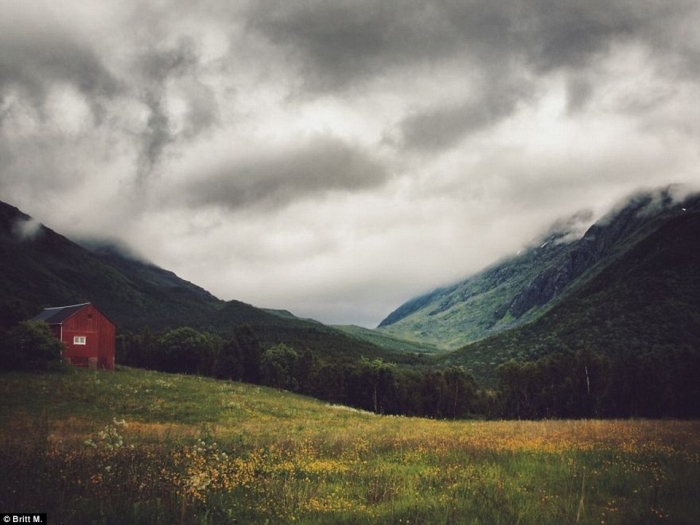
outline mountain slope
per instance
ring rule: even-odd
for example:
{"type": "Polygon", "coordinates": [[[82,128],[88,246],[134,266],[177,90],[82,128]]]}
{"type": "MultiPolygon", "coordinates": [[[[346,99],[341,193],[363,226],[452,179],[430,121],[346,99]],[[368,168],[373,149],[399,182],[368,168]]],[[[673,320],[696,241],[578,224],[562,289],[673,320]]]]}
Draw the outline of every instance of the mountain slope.
{"type": "Polygon", "coordinates": [[[364,340],[382,347],[404,353],[425,354],[434,354],[439,353],[439,349],[434,346],[427,343],[415,342],[395,337],[375,329],[370,329],[354,325],[333,325],[334,328],[343,332],[353,337],[364,340]]]}
{"type": "Polygon", "coordinates": [[[204,290],[153,265],[118,255],[115,251],[92,252],[44,226],[12,206],[0,202],[0,290],[5,303],[11,300],[23,306],[22,311],[35,310],[48,306],[91,301],[121,325],[129,329],[161,317],[168,323],[178,323],[190,318],[216,312],[220,307],[220,301],[204,290]],[[33,230],[31,236],[20,233],[31,224],[33,230]]]}
{"type": "Polygon", "coordinates": [[[664,361],[668,366],[684,366],[697,360],[700,344],[700,218],[700,212],[689,211],[657,222],[622,248],[618,257],[589,280],[579,283],[565,298],[534,322],[469,345],[444,357],[443,364],[465,364],[486,384],[493,384],[495,368],[510,359],[517,361],[533,360],[556,352],[569,351],[595,352],[610,356],[653,356],[664,361]]]}
{"type": "Polygon", "coordinates": [[[638,194],[589,228],[583,236],[575,234],[586,217],[579,215],[553,228],[546,236],[517,256],[501,262],[451,287],[439,289],[405,303],[383,320],[378,327],[381,331],[398,337],[431,343],[446,349],[455,349],[464,345],[521,325],[536,319],[569,293],[578,283],[583,282],[615,259],[626,246],[656,228],[662,222],[687,211],[700,210],[700,197],[696,196],[678,202],[672,198],[670,189],[638,194]]]}
{"type": "Polygon", "coordinates": [[[280,315],[237,301],[222,301],[203,289],[178,277],[174,273],[124,254],[123,250],[104,243],[88,243],[83,247],[39,223],[13,206],[0,202],[0,329],[32,316],[45,307],[91,301],[118,325],[119,329],[137,331],[147,326],[152,330],[159,331],[178,326],[187,326],[216,333],[226,337],[242,324],[249,324],[263,344],[269,345],[283,342],[299,350],[308,349],[321,354],[349,358],[363,356],[399,360],[406,356],[400,352],[394,352],[313,321],[302,320],[291,315],[280,315]]]}

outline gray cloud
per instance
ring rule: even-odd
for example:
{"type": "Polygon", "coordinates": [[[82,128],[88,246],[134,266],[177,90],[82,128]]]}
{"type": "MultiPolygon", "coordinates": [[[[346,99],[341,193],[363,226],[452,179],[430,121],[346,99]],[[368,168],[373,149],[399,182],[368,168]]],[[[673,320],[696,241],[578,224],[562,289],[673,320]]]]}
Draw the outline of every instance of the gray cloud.
{"type": "Polygon", "coordinates": [[[141,181],[150,174],[160,159],[165,148],[175,140],[170,127],[170,120],[167,112],[163,106],[163,102],[160,95],[157,91],[153,91],[146,94],[145,101],[150,113],[147,122],[147,126],[141,133],[139,138],[142,145],[141,149],[141,153],[139,161],[138,178],[141,181]]]}
{"type": "Polygon", "coordinates": [[[633,38],[640,28],[640,9],[631,2],[557,2],[550,0],[543,0],[530,3],[526,17],[522,51],[532,65],[540,71],[549,71],[562,68],[579,68],[588,66],[591,60],[598,55],[608,52],[611,45],[617,41],[633,38]]]}
{"type": "Polygon", "coordinates": [[[196,46],[192,39],[183,37],[172,47],[148,49],[138,59],[138,69],[143,78],[143,82],[140,95],[149,111],[146,127],[142,131],[139,138],[142,144],[138,171],[138,179],[143,180],[154,170],[168,146],[182,139],[189,139],[216,124],[216,102],[209,88],[197,80],[201,66],[196,46]],[[176,131],[166,105],[170,82],[180,80],[186,78],[186,90],[181,90],[181,94],[192,107],[183,130],[176,131]]]}
{"type": "Polygon", "coordinates": [[[583,75],[579,75],[571,74],[567,80],[567,111],[571,114],[584,110],[588,103],[592,99],[594,92],[594,86],[592,81],[583,75]]]}
{"type": "Polygon", "coordinates": [[[483,105],[475,103],[462,103],[457,105],[440,106],[410,115],[401,123],[401,133],[403,145],[411,149],[434,150],[453,146],[466,135],[476,132],[494,123],[511,112],[513,104],[497,105],[491,104],[483,105]]]}
{"type": "MultiPolygon", "coordinates": [[[[139,152],[135,170],[135,178],[142,181],[156,168],[168,147],[177,142],[191,140],[217,124],[217,101],[211,88],[199,79],[202,67],[196,42],[186,34],[162,43],[160,39],[170,31],[163,22],[164,14],[137,6],[129,19],[135,37],[118,50],[102,48],[103,42],[87,39],[84,32],[72,35],[69,28],[57,21],[53,24],[50,16],[40,19],[31,10],[11,12],[5,24],[0,25],[0,106],[0,125],[22,105],[30,108],[32,117],[47,131],[53,124],[45,106],[53,90],[62,85],[70,85],[81,95],[91,111],[94,126],[108,125],[111,129],[124,124],[120,122],[125,108],[136,104],[144,106],[148,113],[140,129],[127,131],[138,140],[139,152]],[[169,97],[174,94],[186,103],[188,110],[177,127],[168,105],[169,97]],[[16,16],[15,24],[8,23],[16,16]]],[[[106,34],[105,39],[114,38],[113,34],[106,34]]]]}
{"type": "Polygon", "coordinates": [[[0,35],[0,100],[7,96],[8,90],[16,90],[29,100],[41,113],[48,92],[52,86],[59,82],[69,83],[87,98],[95,118],[99,120],[102,113],[101,105],[103,100],[111,98],[121,92],[123,86],[94,52],[80,42],[62,33],[53,31],[37,32],[24,30],[19,28],[2,28],[0,35]]]}
{"type": "Polygon", "coordinates": [[[700,80],[700,6],[696,0],[524,0],[368,0],[100,1],[63,0],[57,8],[40,10],[31,2],[0,1],[0,195],[53,228],[77,237],[113,237],[137,248],[149,258],[198,283],[204,274],[213,293],[266,306],[300,308],[299,314],[328,312],[322,320],[372,323],[409,295],[458,278],[516,250],[557,218],[585,208],[599,212],[636,188],[697,180],[700,80]]]}
{"type": "Polygon", "coordinates": [[[364,79],[381,74],[384,68],[392,66],[387,57],[396,43],[390,36],[395,27],[401,24],[401,17],[385,3],[342,2],[290,3],[290,2],[262,2],[254,11],[251,25],[274,43],[286,49],[292,58],[300,62],[306,88],[325,90],[341,90],[364,79]]]}
{"type": "Polygon", "coordinates": [[[195,44],[191,39],[182,37],[174,46],[159,49],[158,47],[147,49],[137,60],[139,65],[139,69],[147,80],[158,85],[162,85],[169,77],[176,76],[182,76],[196,70],[198,65],[198,58],[195,44]]]}
{"type": "Polygon", "coordinates": [[[478,95],[470,100],[449,104],[441,104],[409,115],[400,123],[399,133],[402,146],[412,149],[427,151],[434,151],[452,147],[465,137],[493,126],[514,112],[518,104],[534,95],[534,87],[526,80],[515,82],[508,78],[493,90],[490,81],[478,95]]]}
{"type": "Polygon", "coordinates": [[[389,73],[392,69],[412,64],[464,60],[463,65],[502,69],[522,62],[539,71],[585,67],[593,57],[607,52],[613,43],[622,40],[648,38],[645,29],[667,14],[666,2],[640,4],[633,1],[560,2],[552,0],[536,0],[525,3],[487,0],[430,2],[390,0],[379,3],[370,1],[310,2],[264,2],[254,10],[254,27],[276,44],[290,48],[290,54],[301,62],[303,71],[310,74],[311,87],[322,89],[339,88],[389,73]]]}
{"type": "Polygon", "coordinates": [[[332,137],[318,137],[292,148],[275,151],[268,151],[263,155],[247,155],[242,158],[225,160],[214,167],[188,181],[184,187],[178,187],[175,193],[184,195],[188,204],[195,207],[213,205],[234,209],[260,206],[267,207],[280,207],[297,200],[321,196],[334,191],[357,192],[379,187],[388,180],[390,173],[373,155],[359,148],[332,137]]]}
{"type": "Polygon", "coordinates": [[[32,240],[39,236],[43,233],[43,226],[37,219],[30,217],[26,219],[19,218],[13,225],[12,230],[13,233],[19,240],[24,241],[32,240]]]}
{"type": "Polygon", "coordinates": [[[542,76],[561,71],[569,77],[569,111],[582,110],[595,95],[597,85],[586,78],[585,72],[619,45],[638,44],[653,51],[658,59],[654,67],[678,67],[677,74],[690,75],[700,63],[697,46],[690,45],[674,31],[685,18],[695,19],[698,15],[697,4],[683,0],[638,3],[633,0],[598,0],[591,2],[562,2],[554,0],[536,0],[525,3],[487,0],[431,2],[386,0],[382,2],[351,1],[331,2],[264,2],[254,9],[252,26],[272,42],[285,49],[288,56],[296,62],[303,78],[302,97],[314,92],[351,93],[375,80],[403,73],[409,86],[413,75],[422,75],[443,64],[455,71],[461,70],[466,84],[475,76],[482,79],[477,96],[467,93],[461,102],[440,102],[406,116],[400,127],[400,133],[407,147],[430,150],[452,146],[465,136],[498,122],[516,111],[519,102],[531,98],[542,76]]]}

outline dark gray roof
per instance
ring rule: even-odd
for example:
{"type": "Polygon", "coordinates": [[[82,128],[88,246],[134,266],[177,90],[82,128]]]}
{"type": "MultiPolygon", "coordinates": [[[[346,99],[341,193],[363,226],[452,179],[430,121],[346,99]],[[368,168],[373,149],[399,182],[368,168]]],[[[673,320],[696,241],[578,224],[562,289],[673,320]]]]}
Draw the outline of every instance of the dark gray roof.
{"type": "Polygon", "coordinates": [[[32,321],[43,321],[50,325],[62,324],[63,322],[74,314],[90,304],[89,302],[75,305],[58,307],[47,308],[42,312],[29,320],[32,321]]]}

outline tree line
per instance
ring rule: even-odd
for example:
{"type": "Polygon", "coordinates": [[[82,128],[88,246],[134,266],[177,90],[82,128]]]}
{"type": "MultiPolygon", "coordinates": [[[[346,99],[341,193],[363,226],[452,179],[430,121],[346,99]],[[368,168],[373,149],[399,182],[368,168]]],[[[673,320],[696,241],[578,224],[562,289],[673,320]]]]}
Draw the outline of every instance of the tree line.
{"type": "Polygon", "coordinates": [[[500,416],[532,419],[551,418],[621,418],[637,417],[658,418],[666,417],[695,418],[700,417],[700,354],[691,347],[659,346],[649,351],[643,352],[630,349],[612,354],[579,350],[553,353],[534,361],[505,363],[497,369],[500,416]]]}
{"type": "Polygon", "coordinates": [[[468,370],[460,366],[439,367],[398,365],[378,359],[345,360],[320,356],[307,350],[300,351],[282,344],[263,349],[249,326],[243,326],[228,340],[198,332],[190,328],[177,328],[156,336],[146,330],[139,334],[122,334],[118,347],[122,363],[174,372],[193,373],[275,387],[378,413],[453,419],[469,417],[539,419],[556,418],[700,417],[700,353],[690,346],[658,345],[652,349],[616,351],[609,354],[590,350],[556,351],[535,360],[505,362],[497,368],[495,389],[482,389],[468,370]]]}
{"type": "Polygon", "coordinates": [[[139,333],[125,332],[117,337],[117,361],[125,365],[178,373],[193,374],[263,385],[307,395],[333,403],[342,404],[376,413],[441,418],[464,418],[478,412],[479,398],[474,378],[462,366],[437,369],[394,364],[377,358],[371,359],[347,360],[340,358],[326,358],[308,350],[300,351],[282,343],[265,348],[261,345],[250,326],[245,325],[238,328],[229,340],[187,327],[176,328],[156,335],[145,329],[139,333]]]}
{"type": "MultiPolygon", "coordinates": [[[[250,326],[244,324],[228,339],[188,327],[175,328],[154,334],[147,328],[139,332],[122,332],[117,337],[117,362],[124,365],[176,373],[193,374],[274,387],[377,413],[452,419],[472,417],[536,419],[557,418],[700,417],[700,354],[692,347],[660,346],[645,352],[618,352],[612,355],[591,351],[560,351],[529,361],[511,361],[498,366],[496,387],[492,390],[480,389],[474,378],[465,368],[458,366],[441,367],[400,365],[375,358],[345,359],[320,355],[307,349],[300,351],[282,343],[263,348],[250,326]]],[[[0,330],[0,371],[50,369],[60,366],[62,343],[55,339],[45,323],[24,322],[11,329],[0,330]]]]}

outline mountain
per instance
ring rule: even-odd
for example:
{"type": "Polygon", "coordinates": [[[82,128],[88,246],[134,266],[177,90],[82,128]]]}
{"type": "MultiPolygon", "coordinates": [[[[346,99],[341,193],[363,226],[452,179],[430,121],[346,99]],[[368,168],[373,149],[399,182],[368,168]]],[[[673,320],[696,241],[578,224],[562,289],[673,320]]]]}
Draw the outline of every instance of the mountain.
{"type": "Polygon", "coordinates": [[[131,329],[148,322],[163,323],[179,323],[189,318],[215,313],[220,307],[220,301],[206,291],[151,264],[119,254],[116,248],[107,249],[105,244],[93,252],[42,225],[37,221],[8,204],[0,203],[0,291],[6,315],[16,311],[23,317],[44,307],[91,301],[121,326],[131,329]]]}
{"type": "Polygon", "coordinates": [[[204,289],[180,278],[175,274],[134,256],[125,249],[112,243],[93,241],[80,245],[52,230],[11,205],[0,202],[0,329],[35,315],[44,307],[91,302],[117,324],[119,330],[138,331],[146,327],[156,332],[179,326],[187,326],[229,337],[240,325],[249,324],[264,346],[282,342],[300,350],[309,349],[320,354],[349,358],[365,357],[400,361],[411,358],[407,354],[389,349],[310,320],[299,319],[288,312],[264,310],[239,301],[222,301],[204,289]]]}
{"type": "Polygon", "coordinates": [[[409,301],[395,310],[380,323],[378,329],[387,334],[407,339],[425,342],[450,350],[526,324],[538,318],[629,249],[673,218],[700,211],[700,195],[677,199],[673,195],[677,188],[670,188],[635,195],[584,231],[581,227],[591,220],[589,215],[581,213],[557,224],[545,235],[514,257],[504,260],[465,280],[447,288],[442,288],[409,301]]]}
{"type": "Polygon", "coordinates": [[[382,347],[404,353],[423,354],[436,354],[440,352],[438,348],[428,343],[411,341],[392,336],[379,330],[366,328],[355,325],[333,325],[333,328],[337,329],[353,337],[364,340],[382,347]]]}
{"type": "MultiPolygon", "coordinates": [[[[683,214],[657,218],[635,237],[619,247],[619,255],[591,278],[579,283],[560,301],[541,317],[529,324],[496,335],[445,355],[442,359],[444,365],[461,364],[471,369],[484,385],[493,385],[497,366],[510,361],[518,362],[535,361],[557,353],[596,353],[615,360],[627,368],[635,366],[653,371],[653,375],[666,378],[666,388],[681,389],[682,385],[668,378],[684,377],[686,382],[698,384],[700,369],[700,223],[700,212],[687,208],[683,214]]],[[[640,376],[632,379],[639,387],[651,381],[650,377],[640,376]]]]}

